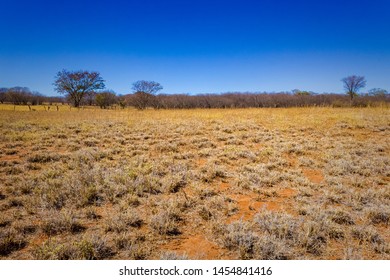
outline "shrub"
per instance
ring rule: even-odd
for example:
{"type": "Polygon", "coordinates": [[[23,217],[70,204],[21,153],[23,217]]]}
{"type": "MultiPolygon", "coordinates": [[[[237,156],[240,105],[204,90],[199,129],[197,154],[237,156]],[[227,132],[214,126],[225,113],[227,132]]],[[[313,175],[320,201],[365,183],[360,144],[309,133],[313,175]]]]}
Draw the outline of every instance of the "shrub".
{"type": "Polygon", "coordinates": [[[150,248],[145,241],[145,236],[143,235],[133,235],[126,233],[122,234],[121,234],[115,238],[115,242],[117,250],[124,250],[124,254],[126,258],[126,259],[143,260],[147,259],[151,253],[151,249],[150,248]]]}
{"type": "Polygon", "coordinates": [[[343,211],[337,210],[339,211],[332,211],[328,213],[330,219],[334,222],[341,225],[351,225],[355,224],[351,216],[347,213],[343,211]]]}
{"type": "Polygon", "coordinates": [[[164,235],[164,234],[169,235],[177,235],[181,233],[179,229],[179,225],[178,223],[181,219],[179,214],[178,209],[170,208],[167,209],[162,211],[158,214],[152,216],[150,222],[151,227],[159,233],[159,234],[164,235]]]}
{"type": "Polygon", "coordinates": [[[293,249],[287,244],[274,236],[269,235],[261,236],[255,246],[255,258],[265,260],[284,260],[291,259],[294,257],[293,253],[293,249]]]}
{"type": "Polygon", "coordinates": [[[361,244],[365,242],[381,244],[383,243],[383,239],[382,238],[373,227],[355,226],[351,231],[352,237],[358,240],[361,244]]]}
{"type": "Polygon", "coordinates": [[[76,217],[70,212],[64,212],[52,211],[48,213],[43,217],[41,227],[42,231],[49,236],[59,234],[64,232],[77,233],[83,231],[85,228],[81,225],[76,217]]]}
{"type": "Polygon", "coordinates": [[[114,252],[111,247],[108,246],[106,240],[95,236],[89,237],[84,237],[80,240],[72,243],[61,243],[61,241],[56,239],[50,239],[34,249],[33,254],[34,258],[41,260],[102,260],[107,259],[113,256],[114,252]]]}
{"type": "Polygon", "coordinates": [[[160,256],[160,260],[187,260],[189,259],[187,254],[184,253],[180,254],[176,252],[172,251],[164,251],[166,252],[162,252],[160,256]]]}
{"type": "Polygon", "coordinates": [[[390,223],[390,212],[387,208],[383,207],[376,207],[378,208],[369,209],[367,212],[367,217],[372,224],[380,224],[389,225],[390,223]]]}
{"type": "Polygon", "coordinates": [[[242,221],[238,221],[226,226],[226,231],[222,238],[222,243],[224,247],[230,250],[238,251],[241,259],[252,259],[254,251],[258,238],[255,234],[250,231],[250,227],[247,223],[242,221]]]}
{"type": "Polygon", "coordinates": [[[27,245],[27,242],[22,235],[18,234],[14,229],[9,229],[4,231],[0,231],[0,256],[6,256],[13,252],[14,251],[19,250],[23,248],[27,245]]]}
{"type": "Polygon", "coordinates": [[[281,213],[277,213],[269,211],[265,211],[260,213],[255,216],[254,220],[259,227],[259,229],[279,239],[297,240],[302,222],[291,216],[287,214],[281,213]]]}
{"type": "Polygon", "coordinates": [[[107,232],[111,231],[119,233],[128,230],[129,227],[134,227],[138,228],[142,225],[143,221],[139,216],[137,213],[131,212],[127,212],[129,213],[121,213],[117,215],[110,217],[106,223],[105,227],[105,231],[107,232]]]}

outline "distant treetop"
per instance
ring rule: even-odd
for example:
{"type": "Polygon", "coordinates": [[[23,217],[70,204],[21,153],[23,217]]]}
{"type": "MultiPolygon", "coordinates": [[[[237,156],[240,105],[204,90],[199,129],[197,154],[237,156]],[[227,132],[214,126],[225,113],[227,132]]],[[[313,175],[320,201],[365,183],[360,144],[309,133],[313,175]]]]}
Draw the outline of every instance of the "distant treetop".
{"type": "Polygon", "coordinates": [[[134,81],[132,88],[135,93],[138,92],[140,92],[150,94],[155,94],[159,91],[163,89],[163,88],[160,83],[152,81],[140,80],[135,82],[134,81]]]}
{"type": "Polygon", "coordinates": [[[364,76],[359,76],[353,75],[344,78],[340,81],[342,81],[344,85],[344,89],[345,89],[347,94],[350,96],[350,97],[352,101],[353,97],[357,95],[358,91],[366,86],[366,81],[364,76]]]}

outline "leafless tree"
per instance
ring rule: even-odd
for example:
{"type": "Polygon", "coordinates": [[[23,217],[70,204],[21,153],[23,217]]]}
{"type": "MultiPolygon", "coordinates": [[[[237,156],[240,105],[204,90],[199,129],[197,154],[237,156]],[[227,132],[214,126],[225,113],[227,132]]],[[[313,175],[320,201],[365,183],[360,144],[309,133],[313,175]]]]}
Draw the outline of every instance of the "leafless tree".
{"type": "Polygon", "coordinates": [[[139,109],[144,109],[148,106],[152,106],[156,108],[159,108],[159,103],[155,95],[155,94],[163,88],[159,83],[152,81],[139,80],[133,84],[132,88],[134,92],[134,94],[132,98],[132,102],[135,107],[139,109]]]}
{"type": "Polygon", "coordinates": [[[7,93],[8,89],[6,88],[0,88],[0,103],[3,104],[7,99],[7,93]]]}
{"type": "Polygon", "coordinates": [[[141,80],[134,82],[132,88],[135,92],[143,92],[151,94],[155,94],[163,88],[158,82],[150,81],[141,80]]]}
{"type": "Polygon", "coordinates": [[[384,97],[389,94],[387,90],[380,88],[374,88],[370,90],[369,89],[368,95],[371,96],[379,96],[384,97]]]}
{"type": "Polygon", "coordinates": [[[35,91],[31,93],[30,97],[30,101],[31,105],[39,105],[43,104],[43,103],[45,99],[45,97],[40,93],[36,91],[35,91]]]}
{"type": "Polygon", "coordinates": [[[85,94],[85,101],[87,105],[91,106],[93,105],[96,98],[97,93],[94,91],[90,91],[85,94]]]}
{"type": "Polygon", "coordinates": [[[54,86],[56,91],[62,94],[67,94],[75,107],[79,107],[82,100],[87,93],[97,91],[95,90],[104,89],[105,85],[103,80],[98,72],[80,71],[71,71],[63,70],[58,72],[55,78],[54,86]]]}
{"type": "Polygon", "coordinates": [[[10,102],[11,102],[15,105],[27,105],[31,98],[32,94],[29,88],[17,86],[18,87],[13,87],[8,89],[7,94],[7,96],[10,102]]]}
{"type": "Polygon", "coordinates": [[[30,89],[26,87],[14,86],[16,87],[6,88],[0,88],[0,103],[11,103],[15,105],[38,105],[43,103],[44,102],[50,102],[50,100],[54,98],[59,98],[57,97],[48,97],[41,94],[40,92],[36,91],[30,91],[30,89]]]}
{"type": "MultiPolygon", "coordinates": [[[[330,93],[318,94],[309,91],[310,95],[294,95],[290,93],[283,92],[275,93],[250,93],[232,92],[234,93],[212,94],[201,94],[197,95],[179,94],[160,94],[155,96],[158,100],[160,108],[167,109],[179,109],[202,108],[233,108],[285,107],[322,106],[345,107],[357,106],[362,107],[369,106],[375,106],[386,102],[390,103],[390,95],[380,96],[357,96],[351,103],[349,96],[344,94],[334,94],[330,93]]],[[[124,97],[129,105],[135,106],[134,93],[124,97]]]]}
{"type": "Polygon", "coordinates": [[[366,86],[366,81],[364,76],[359,76],[353,75],[344,78],[340,81],[342,81],[344,85],[344,88],[352,101],[355,95],[357,95],[358,91],[366,86]]]}

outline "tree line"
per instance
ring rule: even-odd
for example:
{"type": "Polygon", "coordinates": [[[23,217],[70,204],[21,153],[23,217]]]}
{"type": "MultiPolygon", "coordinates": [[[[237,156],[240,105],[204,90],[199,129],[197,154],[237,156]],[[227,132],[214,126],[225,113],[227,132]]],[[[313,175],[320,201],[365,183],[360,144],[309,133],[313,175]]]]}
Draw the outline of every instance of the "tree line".
{"type": "MultiPolygon", "coordinates": [[[[380,89],[374,89],[364,96],[358,96],[358,92],[366,86],[366,82],[365,77],[361,76],[351,75],[341,80],[347,95],[333,94],[317,94],[307,91],[295,90],[291,93],[276,93],[272,94],[262,93],[236,93],[214,94],[200,94],[196,95],[180,94],[156,94],[164,88],[159,82],[141,80],[133,83],[132,88],[133,93],[117,98],[116,102],[123,106],[133,106],[139,109],[144,109],[150,107],[157,109],[167,108],[234,108],[257,107],[283,107],[306,106],[366,106],[389,101],[389,96],[386,90],[380,89]]],[[[73,102],[76,107],[80,105],[84,97],[94,93],[95,91],[105,89],[104,81],[98,72],[79,71],[73,72],[65,70],[57,73],[54,84],[57,91],[62,94],[66,94],[73,102]]],[[[105,92],[95,94],[95,101],[100,107],[105,108],[115,102],[114,93],[105,92]]]]}
{"type": "Polygon", "coordinates": [[[56,91],[65,97],[47,97],[37,92],[32,92],[27,88],[21,87],[7,88],[0,88],[0,103],[7,102],[17,105],[37,105],[45,103],[67,103],[77,107],[88,105],[94,105],[104,109],[120,106],[120,107],[131,106],[141,110],[149,107],[157,109],[179,109],[202,108],[236,108],[259,107],[286,107],[319,106],[348,107],[346,106],[373,106],[390,102],[390,96],[386,90],[379,88],[375,88],[363,94],[358,94],[366,85],[366,80],[364,76],[358,76],[354,75],[346,77],[341,80],[345,90],[345,94],[317,94],[313,92],[296,89],[290,92],[270,93],[247,93],[235,92],[219,94],[200,94],[196,95],[182,94],[157,94],[164,88],[160,83],[153,81],[140,80],[132,84],[132,93],[125,95],[118,95],[113,91],[105,89],[105,82],[98,72],[82,71],[72,71],[62,70],[55,75],[54,87],[56,91]]]}
{"type": "Polygon", "coordinates": [[[0,104],[6,103],[10,103],[16,105],[40,105],[45,103],[49,104],[56,103],[64,103],[66,102],[63,97],[55,96],[46,96],[36,91],[31,91],[28,87],[24,87],[16,86],[17,87],[5,88],[0,88],[0,104]]]}
{"type": "Polygon", "coordinates": [[[247,93],[233,92],[235,93],[213,94],[190,95],[182,94],[160,94],[155,96],[148,102],[148,106],[138,107],[137,97],[133,94],[126,96],[127,105],[133,106],[139,109],[143,109],[150,107],[157,109],[181,109],[204,108],[267,108],[290,107],[324,106],[341,107],[358,107],[377,106],[381,104],[390,102],[390,96],[375,96],[363,95],[356,97],[351,101],[348,96],[341,94],[323,94],[297,95],[289,93],[247,93]]]}

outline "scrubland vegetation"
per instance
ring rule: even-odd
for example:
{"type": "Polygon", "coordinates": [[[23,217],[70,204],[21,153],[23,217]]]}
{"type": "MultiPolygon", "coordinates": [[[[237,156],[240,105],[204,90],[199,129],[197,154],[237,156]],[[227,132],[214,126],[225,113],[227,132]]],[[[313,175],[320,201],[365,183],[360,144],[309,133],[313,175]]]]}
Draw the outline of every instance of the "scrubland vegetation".
{"type": "Polygon", "coordinates": [[[322,107],[245,109],[137,110],[129,108],[120,110],[76,109],[61,105],[59,110],[44,111],[41,106],[35,112],[18,106],[13,112],[13,105],[1,105],[0,120],[0,259],[390,259],[390,111],[387,107],[364,108],[330,108],[322,107]]]}

